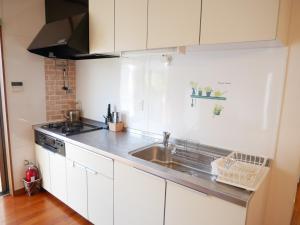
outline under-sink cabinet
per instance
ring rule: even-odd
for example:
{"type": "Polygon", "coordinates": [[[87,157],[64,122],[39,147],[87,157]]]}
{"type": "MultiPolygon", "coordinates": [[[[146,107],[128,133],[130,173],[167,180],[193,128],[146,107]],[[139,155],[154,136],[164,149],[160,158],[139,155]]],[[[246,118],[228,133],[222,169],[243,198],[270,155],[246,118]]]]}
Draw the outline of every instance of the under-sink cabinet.
{"type": "Polygon", "coordinates": [[[115,216],[114,225],[164,225],[164,214],[165,192],[165,187],[166,183],[164,179],[158,177],[118,162],[115,162],[114,167],[115,176],[114,177],[114,218],[115,216]]]}
{"type": "Polygon", "coordinates": [[[167,186],[166,192],[165,225],[197,225],[201,224],[206,225],[245,225],[246,217],[246,208],[237,205],[220,199],[191,189],[175,183],[168,181],[167,186]]]}

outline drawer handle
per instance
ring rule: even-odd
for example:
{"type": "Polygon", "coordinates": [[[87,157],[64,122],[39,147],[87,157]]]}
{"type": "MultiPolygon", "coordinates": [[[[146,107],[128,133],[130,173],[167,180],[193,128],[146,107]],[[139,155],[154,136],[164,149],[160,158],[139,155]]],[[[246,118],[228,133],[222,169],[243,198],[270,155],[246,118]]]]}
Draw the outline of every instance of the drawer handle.
{"type": "Polygon", "coordinates": [[[72,167],[77,167],[83,170],[85,170],[85,167],[79,164],[74,161],[72,163],[72,167]]]}
{"type": "Polygon", "coordinates": [[[86,167],[87,172],[92,173],[90,174],[97,175],[98,173],[98,172],[89,168],[86,167]]]}

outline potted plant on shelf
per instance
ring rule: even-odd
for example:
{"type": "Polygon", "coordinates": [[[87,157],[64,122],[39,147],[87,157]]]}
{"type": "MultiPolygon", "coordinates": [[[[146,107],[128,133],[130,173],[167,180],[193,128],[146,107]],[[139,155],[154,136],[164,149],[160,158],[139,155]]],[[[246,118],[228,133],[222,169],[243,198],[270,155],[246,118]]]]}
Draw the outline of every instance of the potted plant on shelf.
{"type": "Polygon", "coordinates": [[[213,114],[217,116],[219,116],[224,108],[222,105],[215,105],[214,109],[213,110],[213,114]]]}
{"type": "Polygon", "coordinates": [[[209,85],[208,87],[205,87],[204,89],[206,93],[206,96],[209,97],[210,97],[213,90],[212,89],[209,85]]]}
{"type": "Polygon", "coordinates": [[[192,88],[192,95],[196,95],[197,93],[197,88],[198,84],[195,82],[191,81],[190,84],[192,88]]]}
{"type": "Polygon", "coordinates": [[[202,96],[202,88],[200,87],[198,87],[198,96],[202,96]]]}

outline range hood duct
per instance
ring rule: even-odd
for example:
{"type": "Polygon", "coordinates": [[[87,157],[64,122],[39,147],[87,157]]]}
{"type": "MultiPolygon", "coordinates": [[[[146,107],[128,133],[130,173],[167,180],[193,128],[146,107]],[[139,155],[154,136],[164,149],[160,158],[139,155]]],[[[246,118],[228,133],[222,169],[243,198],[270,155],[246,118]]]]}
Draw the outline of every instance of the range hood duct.
{"type": "MultiPolygon", "coordinates": [[[[82,13],[70,16],[66,16],[66,18],[50,22],[44,25],[40,31],[34,39],[28,48],[28,50],[32,53],[51,58],[69,59],[78,60],[83,59],[106,58],[119,57],[114,55],[93,54],[89,54],[89,17],[87,12],[82,13]]],[[[56,8],[59,10],[59,7],[56,8]]]]}

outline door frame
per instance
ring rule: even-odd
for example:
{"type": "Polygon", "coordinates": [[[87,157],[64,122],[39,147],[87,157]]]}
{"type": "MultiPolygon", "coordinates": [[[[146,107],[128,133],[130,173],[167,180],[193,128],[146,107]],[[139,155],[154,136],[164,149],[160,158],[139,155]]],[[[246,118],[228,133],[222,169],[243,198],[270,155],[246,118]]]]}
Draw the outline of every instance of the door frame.
{"type": "Polygon", "coordinates": [[[7,186],[9,194],[15,195],[14,187],[12,166],[11,153],[10,149],[11,149],[9,126],[8,116],[7,101],[7,95],[5,71],[4,63],[3,44],[3,35],[2,26],[0,23],[0,80],[0,95],[1,99],[0,102],[1,106],[0,107],[2,111],[2,116],[0,119],[0,129],[2,129],[2,134],[0,138],[2,139],[2,143],[0,143],[0,155],[2,155],[2,159],[0,158],[0,163],[3,168],[0,168],[1,178],[1,182],[5,182],[3,184],[7,186]],[[2,153],[1,151],[2,148],[2,153]]]}

